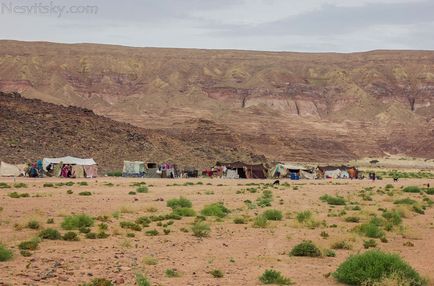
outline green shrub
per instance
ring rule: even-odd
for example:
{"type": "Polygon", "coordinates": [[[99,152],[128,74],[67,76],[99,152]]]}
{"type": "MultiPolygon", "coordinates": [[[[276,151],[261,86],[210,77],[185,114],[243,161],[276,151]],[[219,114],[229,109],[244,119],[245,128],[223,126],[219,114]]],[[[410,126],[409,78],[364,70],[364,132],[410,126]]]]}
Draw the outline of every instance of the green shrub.
{"type": "Polygon", "coordinates": [[[39,237],[43,239],[54,240],[59,240],[62,238],[60,233],[58,230],[50,228],[46,228],[48,229],[43,230],[39,233],[39,237]]]}
{"type": "Polygon", "coordinates": [[[411,193],[420,193],[420,191],[421,191],[419,187],[415,186],[409,186],[405,187],[402,191],[404,192],[411,193]]]}
{"type": "Polygon", "coordinates": [[[268,209],[270,210],[266,210],[262,215],[265,217],[269,220],[279,221],[282,220],[283,216],[281,211],[274,209],[268,209]]]}
{"type": "Polygon", "coordinates": [[[336,253],[335,251],[330,249],[326,249],[324,252],[324,256],[329,257],[336,257],[336,253]]]}
{"type": "Polygon", "coordinates": [[[54,219],[52,218],[48,218],[46,222],[48,224],[54,224],[54,219]]]}
{"type": "Polygon", "coordinates": [[[83,214],[78,214],[80,215],[73,215],[65,217],[63,223],[62,221],[61,227],[66,230],[70,230],[79,229],[82,227],[92,227],[94,224],[94,219],[91,217],[87,215],[83,214]]]}
{"type": "Polygon", "coordinates": [[[71,190],[67,190],[67,194],[73,194],[73,191],[71,190]]]}
{"type": "Polygon", "coordinates": [[[97,238],[97,234],[93,232],[89,232],[85,234],[85,237],[88,239],[95,239],[97,238]]]}
{"type": "Polygon", "coordinates": [[[111,281],[103,278],[95,278],[89,283],[83,284],[79,286],[113,286],[113,285],[111,281]]]}
{"type": "Polygon", "coordinates": [[[9,193],[8,196],[12,198],[24,198],[29,197],[31,196],[27,193],[20,193],[22,194],[15,192],[11,192],[13,193],[9,193]]]}
{"type": "Polygon", "coordinates": [[[81,186],[88,186],[88,183],[84,181],[80,182],[78,182],[78,185],[81,186]]]}
{"type": "Polygon", "coordinates": [[[394,210],[392,211],[384,211],[382,215],[383,217],[384,218],[393,225],[397,225],[401,224],[402,220],[401,213],[395,210],[394,210]]]}
{"type": "Polygon", "coordinates": [[[223,204],[224,203],[215,203],[206,206],[202,209],[201,214],[205,216],[214,216],[222,218],[226,216],[226,215],[230,213],[229,209],[226,208],[223,204]]]}
{"type": "Polygon", "coordinates": [[[146,186],[142,186],[144,185],[137,187],[136,190],[137,193],[148,193],[149,191],[148,187],[146,186]]]}
{"type": "Polygon", "coordinates": [[[290,280],[292,279],[287,278],[277,271],[269,269],[270,270],[266,270],[259,278],[260,281],[264,284],[286,285],[290,285],[294,283],[290,280]]]}
{"type": "Polygon", "coordinates": [[[319,248],[314,244],[310,241],[303,241],[303,242],[293,247],[289,255],[296,256],[318,257],[321,256],[321,252],[319,248]]]}
{"type": "Polygon", "coordinates": [[[409,198],[405,198],[403,199],[396,200],[395,199],[394,204],[403,205],[401,204],[410,205],[415,204],[418,202],[409,198]]]}
{"type": "Polygon", "coordinates": [[[210,274],[215,278],[220,278],[224,277],[224,273],[220,270],[219,269],[215,269],[211,271],[210,274]]]}
{"type": "Polygon", "coordinates": [[[4,182],[0,182],[0,189],[4,189],[11,188],[11,186],[4,182]]]}
{"type": "Polygon", "coordinates": [[[202,221],[200,221],[193,224],[193,226],[191,228],[192,231],[194,236],[199,237],[205,237],[209,236],[211,230],[209,225],[202,221]]]}
{"type": "Polygon", "coordinates": [[[113,171],[107,172],[107,176],[112,177],[122,177],[122,171],[116,170],[117,171],[113,171]]]}
{"type": "Polygon", "coordinates": [[[425,192],[430,195],[434,195],[434,187],[430,187],[432,188],[428,188],[424,189],[425,192]]]}
{"type": "Polygon", "coordinates": [[[183,217],[191,217],[196,216],[196,213],[194,209],[186,207],[178,207],[173,210],[173,214],[183,217]]]}
{"type": "Polygon", "coordinates": [[[43,187],[54,187],[54,184],[52,183],[45,183],[44,182],[43,187]]]}
{"type": "Polygon", "coordinates": [[[12,257],[13,256],[12,251],[11,251],[7,248],[4,245],[0,244],[0,262],[2,262],[10,260],[12,257]]]}
{"type": "Polygon", "coordinates": [[[110,236],[108,235],[110,234],[105,233],[107,232],[101,231],[96,234],[96,238],[100,239],[104,239],[110,236]]]}
{"type": "Polygon", "coordinates": [[[359,230],[360,233],[365,236],[371,238],[379,238],[384,237],[384,231],[377,225],[371,222],[369,223],[367,223],[360,225],[359,230]]]}
{"type": "Polygon", "coordinates": [[[32,256],[32,252],[28,250],[20,250],[20,254],[24,257],[28,257],[32,256]]]}
{"type": "Polygon", "coordinates": [[[321,201],[326,202],[330,205],[345,205],[346,203],[344,198],[337,196],[324,195],[320,197],[320,199],[321,201]]]}
{"type": "Polygon", "coordinates": [[[256,216],[253,222],[253,227],[258,228],[266,228],[268,224],[268,220],[265,216],[259,215],[257,216],[256,216]]]}
{"type": "Polygon", "coordinates": [[[141,231],[142,229],[142,228],[139,224],[132,222],[123,221],[121,222],[120,223],[121,228],[128,229],[136,231],[141,231]]]}
{"type": "Polygon", "coordinates": [[[133,191],[131,191],[127,194],[132,195],[136,195],[137,193],[133,191]]]}
{"type": "Polygon", "coordinates": [[[338,241],[332,244],[331,248],[333,249],[346,250],[351,250],[352,248],[352,246],[348,241],[344,240],[340,240],[342,241],[338,241]]]}
{"type": "Polygon", "coordinates": [[[16,183],[14,184],[14,188],[27,188],[27,185],[25,183],[19,182],[21,183],[16,183]]]}
{"type": "Polygon", "coordinates": [[[395,275],[405,279],[407,281],[412,281],[408,284],[402,284],[404,285],[419,286],[426,285],[426,281],[423,280],[417,272],[397,255],[385,253],[377,250],[369,250],[362,254],[351,256],[341,264],[333,275],[339,282],[351,285],[370,285],[383,279],[395,275]]]}
{"type": "Polygon", "coordinates": [[[359,223],[360,222],[360,218],[355,216],[348,216],[350,217],[346,217],[345,220],[347,222],[355,223],[359,223]]]}
{"type": "Polygon", "coordinates": [[[63,240],[68,241],[79,241],[79,237],[78,237],[77,233],[73,232],[66,232],[63,236],[63,240]]]}
{"type": "Polygon", "coordinates": [[[40,240],[39,238],[35,238],[33,239],[28,241],[24,241],[19,244],[18,247],[21,250],[36,250],[38,248],[40,240]]]}
{"type": "Polygon", "coordinates": [[[85,234],[92,232],[90,231],[92,230],[88,227],[85,227],[83,226],[79,228],[79,232],[85,234]]]}
{"type": "Polygon", "coordinates": [[[84,192],[80,192],[79,195],[82,196],[90,196],[93,194],[91,192],[87,191],[82,191],[84,192]]]}
{"type": "Polygon", "coordinates": [[[165,272],[166,277],[172,278],[175,277],[179,277],[180,275],[180,274],[176,269],[172,268],[170,269],[166,269],[165,272]]]}
{"type": "Polygon", "coordinates": [[[151,286],[151,283],[149,281],[147,277],[146,277],[142,274],[136,274],[136,278],[135,278],[137,286],[151,286]]]}
{"type": "Polygon", "coordinates": [[[154,228],[153,230],[149,230],[144,233],[148,236],[156,236],[160,233],[156,230],[154,228]]]}
{"type": "Polygon", "coordinates": [[[35,230],[40,228],[40,226],[39,222],[35,220],[32,220],[27,223],[27,227],[31,229],[35,229],[35,230]]]}
{"type": "Polygon", "coordinates": [[[375,248],[377,246],[377,242],[374,240],[372,239],[368,239],[370,240],[364,240],[363,245],[365,249],[371,248],[375,248]]]}
{"type": "Polygon", "coordinates": [[[181,196],[179,199],[171,199],[167,201],[167,206],[173,209],[178,208],[191,208],[192,206],[192,202],[189,200],[181,196]]]}
{"type": "Polygon", "coordinates": [[[233,222],[236,224],[244,224],[246,223],[246,219],[243,217],[238,217],[234,218],[233,222]]]}
{"type": "Polygon", "coordinates": [[[304,223],[311,219],[312,219],[312,212],[308,210],[300,212],[299,211],[296,215],[296,218],[299,223],[304,223]]]}

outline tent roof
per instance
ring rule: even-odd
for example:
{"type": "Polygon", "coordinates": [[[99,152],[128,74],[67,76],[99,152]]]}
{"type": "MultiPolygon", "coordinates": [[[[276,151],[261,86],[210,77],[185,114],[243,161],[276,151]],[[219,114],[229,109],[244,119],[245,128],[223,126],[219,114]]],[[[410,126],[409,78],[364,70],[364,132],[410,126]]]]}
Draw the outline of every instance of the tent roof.
{"type": "Polygon", "coordinates": [[[291,170],[308,170],[310,169],[305,166],[299,164],[291,163],[287,162],[289,163],[280,163],[276,165],[282,165],[283,168],[291,170]]]}
{"type": "Polygon", "coordinates": [[[0,178],[1,176],[8,177],[14,177],[19,176],[22,172],[18,166],[10,164],[8,164],[4,162],[0,162],[0,178]]]}
{"type": "Polygon", "coordinates": [[[81,165],[85,166],[96,165],[96,163],[93,158],[83,159],[70,156],[65,156],[67,157],[53,158],[44,158],[43,160],[43,164],[45,167],[49,165],[50,163],[54,164],[58,164],[61,162],[64,164],[81,165]]]}

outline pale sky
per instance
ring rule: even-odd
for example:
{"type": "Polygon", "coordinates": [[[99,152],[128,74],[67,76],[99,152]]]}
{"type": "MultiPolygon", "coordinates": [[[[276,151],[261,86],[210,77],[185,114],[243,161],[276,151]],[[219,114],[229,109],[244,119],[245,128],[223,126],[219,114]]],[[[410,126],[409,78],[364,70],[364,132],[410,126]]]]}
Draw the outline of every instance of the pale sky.
{"type": "Polygon", "coordinates": [[[78,43],[86,42],[114,44],[143,47],[167,47],[190,48],[234,49],[313,52],[348,52],[381,49],[415,49],[434,50],[434,0],[140,0],[34,0],[0,0],[0,39],[78,43]]]}

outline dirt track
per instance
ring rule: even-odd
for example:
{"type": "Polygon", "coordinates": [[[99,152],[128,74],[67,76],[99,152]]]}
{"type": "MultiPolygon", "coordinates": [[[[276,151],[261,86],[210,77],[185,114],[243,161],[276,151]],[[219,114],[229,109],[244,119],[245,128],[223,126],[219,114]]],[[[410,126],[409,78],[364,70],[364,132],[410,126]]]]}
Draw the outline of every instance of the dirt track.
{"type": "MultiPolygon", "coordinates": [[[[247,183],[271,183],[267,181],[205,179],[185,180],[100,178],[96,180],[86,180],[89,186],[65,186],[54,188],[41,186],[47,182],[67,182],[60,179],[21,179],[17,181],[27,183],[28,188],[0,189],[0,242],[13,249],[14,257],[10,262],[0,262],[0,285],[75,285],[86,282],[96,277],[111,279],[118,285],[134,285],[135,273],[145,273],[154,285],[260,285],[258,278],[266,269],[274,268],[290,278],[298,285],[338,285],[336,281],[329,276],[348,255],[364,250],[362,241],[368,239],[351,231],[357,224],[345,222],[344,217],[357,214],[365,222],[372,213],[381,214],[379,208],[394,208],[393,201],[399,198],[411,198],[422,202],[422,195],[397,192],[392,197],[375,191],[371,201],[364,201],[358,195],[358,191],[370,186],[378,188],[390,183],[397,189],[401,186],[429,184],[434,187],[434,180],[402,180],[396,184],[386,180],[376,182],[343,180],[287,182],[291,185],[272,189],[273,195],[272,207],[280,210],[285,214],[282,221],[271,222],[267,228],[253,228],[251,220],[246,224],[234,224],[233,218],[246,214],[251,219],[268,208],[247,209],[245,200],[255,201],[262,194],[258,186],[246,186],[247,183]],[[194,237],[191,232],[182,232],[180,228],[190,229],[194,217],[177,220],[169,227],[171,231],[168,235],[163,235],[163,229],[154,222],[131,238],[125,235],[130,231],[120,228],[119,221],[134,221],[137,217],[169,213],[171,209],[165,206],[168,199],[176,198],[181,195],[191,200],[198,214],[204,205],[221,201],[231,210],[231,214],[220,221],[212,217],[206,218],[211,227],[211,236],[202,239],[194,237]],[[64,233],[60,226],[64,216],[74,214],[107,215],[110,219],[108,232],[111,236],[105,239],[89,240],[80,233],[80,241],[74,242],[44,240],[30,258],[21,256],[17,247],[20,242],[36,236],[39,231],[19,227],[36,218],[44,227],[54,227],[64,233]],[[345,238],[349,239],[353,250],[336,250],[336,257],[310,258],[287,256],[293,246],[305,239],[311,240],[323,249],[329,249],[332,243],[345,238]],[[344,216],[327,216],[332,213],[339,213],[346,206],[329,206],[318,198],[324,194],[341,195],[348,201],[360,203],[361,211],[347,210],[344,216]],[[296,211],[312,210],[317,221],[325,220],[326,225],[310,229],[299,224],[295,219],[296,211]],[[130,184],[145,181],[149,187],[149,193],[127,194],[136,189],[130,184]],[[163,272],[170,268],[175,268],[182,274],[179,278],[167,278],[163,272]],[[30,193],[30,198],[9,198],[8,192],[30,193]],[[224,272],[224,278],[214,279],[208,272],[217,268],[224,272]],[[148,265],[142,260],[151,256],[157,259],[157,265],[148,265]],[[144,230],[157,229],[160,234],[156,236],[146,236],[144,230]],[[80,191],[92,191],[92,196],[78,196],[80,191]],[[55,225],[46,225],[47,218],[54,218],[55,225]],[[330,235],[326,240],[319,235],[324,230],[330,235]],[[112,216],[117,210],[121,213],[119,220],[112,216]],[[250,193],[247,188],[257,188],[257,193],[250,193]],[[74,194],[66,194],[69,189],[73,190],[74,194]],[[192,181],[195,185],[182,185],[192,181]],[[181,186],[166,186],[175,183],[181,186]],[[165,201],[155,201],[161,197],[165,201]],[[114,186],[107,186],[108,181],[114,186]]],[[[412,212],[403,221],[405,232],[386,232],[388,243],[381,243],[378,239],[378,248],[399,254],[424,276],[434,281],[433,267],[434,263],[434,208],[428,208],[423,216],[412,212]],[[403,246],[404,242],[413,242],[413,247],[403,246]]],[[[1,179],[0,181],[13,184],[12,179],[1,179]]],[[[95,230],[100,222],[96,221],[95,230]]]]}

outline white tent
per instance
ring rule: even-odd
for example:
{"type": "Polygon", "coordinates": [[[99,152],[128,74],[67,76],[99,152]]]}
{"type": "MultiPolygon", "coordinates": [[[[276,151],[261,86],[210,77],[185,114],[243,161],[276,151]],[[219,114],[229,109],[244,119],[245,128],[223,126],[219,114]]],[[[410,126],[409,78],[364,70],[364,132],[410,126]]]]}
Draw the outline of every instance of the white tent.
{"type": "Polygon", "coordinates": [[[58,158],[44,158],[43,161],[43,167],[46,171],[46,167],[50,164],[58,164],[62,162],[63,164],[78,165],[85,166],[89,166],[96,165],[96,163],[93,158],[85,159],[84,159],[68,156],[64,157],[58,158]]]}
{"type": "Polygon", "coordinates": [[[17,177],[23,174],[23,170],[21,170],[18,166],[10,164],[4,163],[6,162],[1,162],[0,165],[0,177],[17,177]]]}

